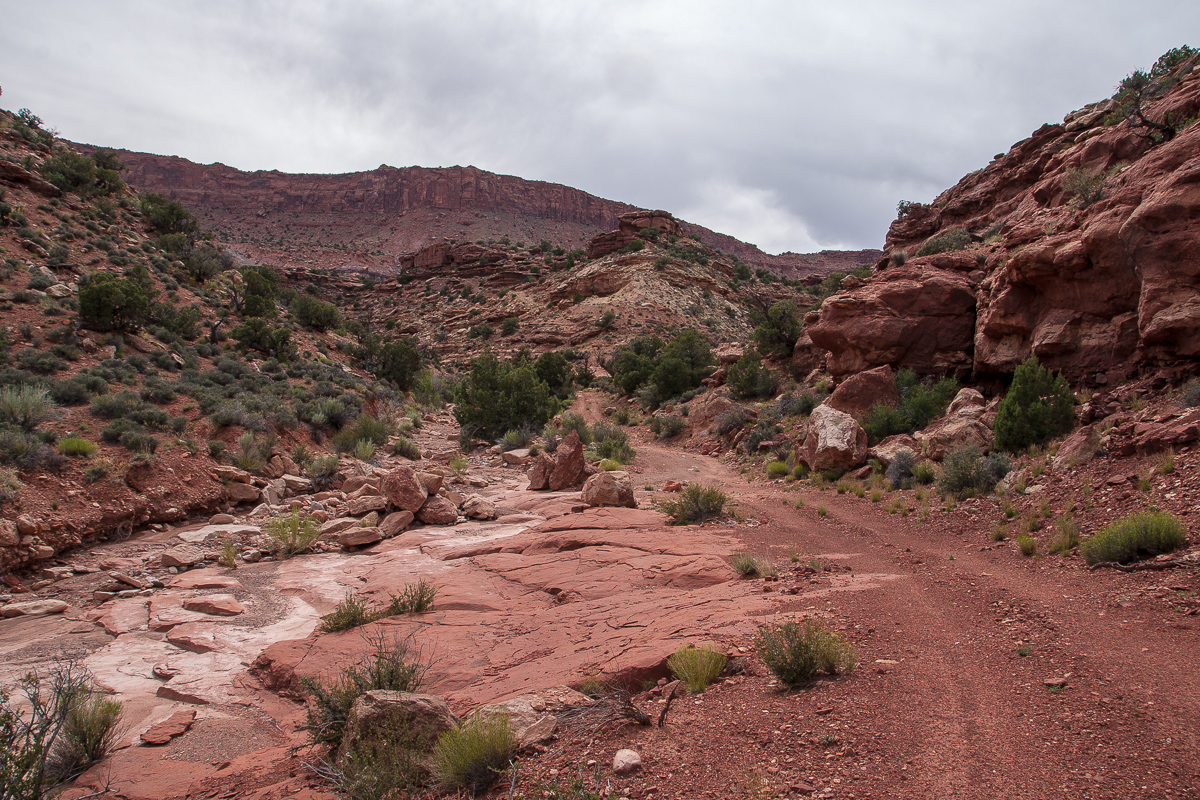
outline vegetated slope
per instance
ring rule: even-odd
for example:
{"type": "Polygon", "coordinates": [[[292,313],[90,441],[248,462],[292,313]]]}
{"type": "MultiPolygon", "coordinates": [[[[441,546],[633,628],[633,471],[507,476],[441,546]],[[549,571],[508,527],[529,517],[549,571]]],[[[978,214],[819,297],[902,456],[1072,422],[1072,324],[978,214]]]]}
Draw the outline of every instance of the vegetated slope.
{"type": "MultiPolygon", "coordinates": [[[[584,246],[593,236],[617,228],[617,217],[636,208],[558,184],[500,175],[473,167],[397,168],[383,165],[372,171],[336,175],[288,174],[275,171],[244,172],[222,164],[200,165],[182,158],[118,150],[117,155],[127,166],[126,180],[141,191],[161,192],[184,203],[225,245],[253,260],[266,263],[352,271],[393,271],[399,257],[440,238],[490,243],[505,238],[515,242],[549,241],[568,250],[584,246]]],[[[752,245],[686,222],[683,229],[707,245],[737,257],[754,268],[763,267],[792,278],[843,271],[877,260],[878,250],[769,255],[752,245]]]]}
{"type": "Polygon", "coordinates": [[[820,312],[808,315],[805,357],[814,363],[828,353],[828,369],[839,375],[887,363],[929,374],[947,371],[984,377],[1009,374],[1030,353],[1071,380],[1097,385],[1116,383],[1146,368],[1192,363],[1200,356],[1200,198],[1196,190],[1200,167],[1200,73],[1195,52],[1182,47],[1165,55],[1151,71],[1140,108],[1155,124],[1170,123],[1170,134],[1140,125],[1128,115],[1129,91],[1068,114],[1060,124],[1048,124],[942,194],[930,205],[903,203],[887,235],[885,254],[872,278],[827,300],[820,312]]]}

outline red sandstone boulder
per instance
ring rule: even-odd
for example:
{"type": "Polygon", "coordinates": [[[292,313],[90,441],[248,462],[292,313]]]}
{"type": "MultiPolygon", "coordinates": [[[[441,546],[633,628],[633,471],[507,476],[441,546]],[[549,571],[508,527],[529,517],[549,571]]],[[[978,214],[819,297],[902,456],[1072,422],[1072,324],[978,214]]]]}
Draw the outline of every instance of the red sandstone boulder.
{"type": "Polygon", "coordinates": [[[830,407],[850,415],[861,422],[872,407],[878,403],[895,406],[899,401],[894,376],[890,366],[885,365],[848,377],[842,381],[824,402],[830,407]]]}
{"type": "Polygon", "coordinates": [[[544,452],[539,454],[538,459],[533,469],[530,473],[530,482],[527,489],[537,491],[549,489],[549,478],[555,467],[555,459],[551,456],[544,452]]]}
{"type": "Polygon", "coordinates": [[[425,502],[428,495],[426,488],[411,468],[407,466],[397,466],[385,478],[381,487],[383,494],[391,504],[402,510],[413,512],[417,512],[425,502]]]}
{"type": "Polygon", "coordinates": [[[607,506],[637,508],[631,476],[626,471],[611,471],[609,472],[600,472],[588,478],[582,488],[582,501],[590,507],[607,506]]]}
{"type": "Polygon", "coordinates": [[[853,290],[839,292],[824,301],[819,311],[808,314],[805,330],[815,346],[830,353],[827,360],[829,371],[836,376],[868,370],[883,364],[911,368],[921,374],[963,373],[969,370],[975,329],[976,294],[968,278],[960,273],[908,265],[890,269],[853,290]]]}
{"type": "Polygon", "coordinates": [[[584,448],[576,432],[572,430],[557,447],[555,454],[555,466],[548,479],[548,488],[552,491],[559,491],[579,484],[583,477],[585,465],[584,448]]]}
{"type": "Polygon", "coordinates": [[[425,524],[436,525],[451,525],[456,523],[458,519],[458,511],[454,504],[444,497],[435,496],[428,498],[416,513],[416,518],[425,524]]]}

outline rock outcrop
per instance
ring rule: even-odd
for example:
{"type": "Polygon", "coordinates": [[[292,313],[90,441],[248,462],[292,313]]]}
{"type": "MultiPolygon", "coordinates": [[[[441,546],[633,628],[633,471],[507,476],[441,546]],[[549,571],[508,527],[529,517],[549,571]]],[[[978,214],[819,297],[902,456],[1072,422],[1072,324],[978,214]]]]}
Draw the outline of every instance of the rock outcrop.
{"type": "Polygon", "coordinates": [[[607,506],[637,508],[631,476],[625,471],[598,472],[590,477],[584,483],[581,495],[582,501],[589,506],[596,507],[607,506]]]}
{"type": "MultiPolygon", "coordinates": [[[[829,371],[838,376],[884,364],[912,368],[922,374],[954,373],[979,377],[1008,374],[1030,354],[1075,382],[1098,386],[1116,383],[1146,368],[1200,357],[1200,125],[1193,124],[1159,145],[1139,136],[1126,121],[1105,126],[1106,102],[1069,114],[1061,124],[1045,126],[945,192],[930,205],[912,204],[891,226],[876,274],[859,286],[836,293],[806,319],[806,332],[816,349],[826,352],[829,371]],[[920,249],[935,250],[948,245],[959,249],[919,256],[920,249]],[[1081,186],[1091,183],[1095,195],[1083,200],[1081,186]]],[[[1147,108],[1152,119],[1187,119],[1200,111],[1200,60],[1194,57],[1177,68],[1178,84],[1147,108]]]]}
{"type": "Polygon", "coordinates": [[[862,465],[866,460],[868,448],[867,434],[853,417],[824,404],[817,407],[810,416],[807,435],[798,457],[812,470],[848,470],[862,465]]]}

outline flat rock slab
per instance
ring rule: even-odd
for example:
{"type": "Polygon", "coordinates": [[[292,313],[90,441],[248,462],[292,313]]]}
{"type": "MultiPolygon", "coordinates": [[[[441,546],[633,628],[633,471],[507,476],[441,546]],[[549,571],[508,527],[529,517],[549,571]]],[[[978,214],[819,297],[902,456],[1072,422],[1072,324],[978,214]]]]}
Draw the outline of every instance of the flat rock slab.
{"type": "Polygon", "coordinates": [[[188,544],[184,544],[164,550],[161,557],[161,563],[163,567],[190,568],[200,563],[205,559],[202,551],[196,547],[188,544]]]}
{"type": "Polygon", "coordinates": [[[134,631],[146,630],[148,626],[149,610],[149,599],[140,597],[111,601],[90,613],[89,617],[104,628],[107,633],[117,636],[134,631]]]}
{"type": "Polygon", "coordinates": [[[344,547],[353,547],[373,544],[383,539],[383,533],[379,527],[352,527],[344,530],[338,534],[338,543],[344,547]]]}
{"type": "Polygon", "coordinates": [[[205,589],[238,588],[242,585],[239,581],[222,568],[208,568],[190,571],[176,576],[169,581],[168,586],[180,589],[205,589]]]}
{"type": "Polygon", "coordinates": [[[215,650],[217,646],[214,623],[191,622],[175,626],[167,634],[167,641],[179,648],[196,653],[203,653],[215,650]]]}
{"type": "Polygon", "coordinates": [[[213,594],[185,599],[182,603],[184,610],[219,616],[233,616],[243,613],[246,608],[230,594],[213,594]]]}
{"type": "Polygon", "coordinates": [[[176,532],[175,536],[185,542],[194,544],[206,541],[210,537],[222,535],[226,536],[253,535],[261,532],[261,528],[253,526],[222,524],[216,525],[210,524],[189,530],[176,532]]]}
{"type": "Polygon", "coordinates": [[[168,719],[155,725],[145,732],[141,734],[140,738],[143,744],[151,746],[161,746],[182,735],[189,730],[196,716],[196,711],[192,709],[184,709],[176,712],[168,719]]]}
{"type": "Polygon", "coordinates": [[[0,607],[0,617],[11,618],[25,616],[43,616],[63,613],[69,606],[65,601],[51,599],[45,599],[32,601],[13,603],[0,607]]]}

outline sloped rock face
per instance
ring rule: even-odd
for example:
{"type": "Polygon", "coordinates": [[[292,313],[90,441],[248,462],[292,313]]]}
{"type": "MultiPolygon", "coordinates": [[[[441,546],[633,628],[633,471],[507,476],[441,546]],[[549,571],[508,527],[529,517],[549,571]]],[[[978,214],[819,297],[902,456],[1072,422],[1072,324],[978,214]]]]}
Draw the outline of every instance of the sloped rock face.
{"type": "Polygon", "coordinates": [[[892,369],[887,365],[853,375],[840,383],[825,402],[826,405],[850,415],[861,422],[872,407],[877,403],[896,405],[899,401],[892,369]]]}
{"type": "MultiPolygon", "coordinates": [[[[836,376],[886,363],[927,374],[972,371],[978,376],[1007,374],[1031,354],[1072,381],[1100,385],[1117,382],[1145,368],[1200,356],[1200,125],[1189,126],[1167,142],[1153,146],[1123,123],[1104,127],[1105,102],[1073,112],[1060,125],[1046,125],[977,172],[972,173],[927,206],[915,206],[891,225],[877,274],[858,287],[834,295],[805,321],[814,346],[828,352],[829,370],[836,376]],[[971,239],[965,250],[915,257],[922,245],[953,230],[964,231],[971,239]],[[1084,206],[1066,180],[1071,173],[1095,176],[1104,186],[1100,200],[1084,206]],[[903,251],[910,258],[898,267],[890,257],[903,251]]],[[[1193,59],[1179,68],[1181,82],[1148,109],[1151,118],[1188,118],[1200,110],[1200,72],[1191,71],[1200,60],[1193,59]]]]}

